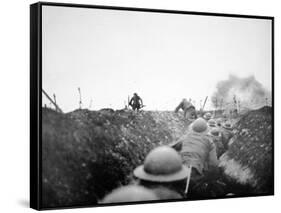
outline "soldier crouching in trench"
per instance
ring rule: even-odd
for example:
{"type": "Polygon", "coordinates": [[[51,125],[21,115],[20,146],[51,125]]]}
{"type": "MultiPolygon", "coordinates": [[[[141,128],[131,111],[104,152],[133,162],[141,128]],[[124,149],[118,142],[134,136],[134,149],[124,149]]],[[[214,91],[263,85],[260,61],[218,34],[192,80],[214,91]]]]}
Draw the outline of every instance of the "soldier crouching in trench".
{"type": "Polygon", "coordinates": [[[227,149],[228,151],[230,139],[234,136],[233,128],[230,122],[228,122],[228,121],[224,123],[220,129],[221,131],[222,139],[222,143],[226,151],[227,149]]]}
{"type": "Polygon", "coordinates": [[[168,146],[161,146],[156,148],[149,152],[144,161],[144,164],[137,167],[133,172],[134,176],[138,179],[134,183],[127,186],[120,187],[114,190],[103,198],[100,203],[132,202],[135,201],[163,200],[182,199],[185,195],[184,190],[186,186],[188,174],[188,168],[182,164],[182,161],[180,156],[175,150],[168,146]]]}
{"type": "Polygon", "coordinates": [[[219,158],[226,150],[226,149],[222,142],[222,136],[221,131],[217,125],[217,123],[214,119],[210,119],[209,121],[208,119],[208,129],[209,129],[208,133],[213,141],[216,147],[217,157],[219,158]]]}
{"type": "Polygon", "coordinates": [[[184,164],[192,166],[191,178],[189,187],[188,198],[193,199],[216,197],[224,195],[224,183],[218,181],[220,176],[220,170],[218,166],[218,162],[215,144],[213,142],[208,134],[208,127],[206,122],[203,118],[199,118],[191,124],[190,132],[184,136],[171,146],[181,153],[184,164]]]}
{"type": "Polygon", "coordinates": [[[184,118],[190,119],[197,118],[196,112],[195,108],[191,102],[191,100],[187,101],[188,100],[184,98],[176,108],[174,112],[177,113],[181,108],[184,112],[184,118]]]}

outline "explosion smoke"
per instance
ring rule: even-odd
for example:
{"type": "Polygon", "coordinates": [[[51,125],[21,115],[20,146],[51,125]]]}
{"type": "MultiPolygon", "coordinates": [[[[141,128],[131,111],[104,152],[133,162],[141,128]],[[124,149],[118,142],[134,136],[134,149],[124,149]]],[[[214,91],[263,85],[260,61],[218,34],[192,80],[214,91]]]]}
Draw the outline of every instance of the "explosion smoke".
{"type": "Polygon", "coordinates": [[[240,78],[230,74],[228,79],[217,83],[216,90],[212,96],[211,100],[214,107],[218,109],[218,108],[227,109],[233,109],[239,104],[239,109],[256,109],[266,105],[271,105],[271,92],[264,88],[262,84],[256,80],[254,76],[250,76],[245,78],[240,78]]]}

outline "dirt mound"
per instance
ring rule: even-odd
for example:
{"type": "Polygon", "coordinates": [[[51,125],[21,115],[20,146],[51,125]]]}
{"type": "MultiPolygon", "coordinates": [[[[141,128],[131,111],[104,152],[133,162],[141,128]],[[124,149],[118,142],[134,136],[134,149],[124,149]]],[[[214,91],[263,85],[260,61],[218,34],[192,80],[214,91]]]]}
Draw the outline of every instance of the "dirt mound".
{"type": "Polygon", "coordinates": [[[77,110],[67,114],[63,114],[55,112],[49,109],[43,109],[42,116],[42,148],[43,164],[42,168],[43,192],[43,205],[44,207],[94,204],[107,193],[120,185],[128,184],[131,179],[131,172],[138,165],[142,163],[145,156],[151,149],[157,146],[170,143],[183,135],[186,130],[189,123],[184,121],[181,114],[178,115],[172,112],[143,112],[103,110],[99,111],[77,110]]]}
{"type": "Polygon", "coordinates": [[[242,116],[235,125],[236,134],[231,140],[229,150],[220,158],[222,166],[226,175],[234,184],[234,191],[241,188],[238,185],[248,186],[248,191],[238,191],[235,193],[241,194],[245,193],[250,194],[269,194],[273,193],[273,184],[272,151],[273,144],[272,131],[272,107],[264,107],[258,110],[251,111],[242,116]]]}

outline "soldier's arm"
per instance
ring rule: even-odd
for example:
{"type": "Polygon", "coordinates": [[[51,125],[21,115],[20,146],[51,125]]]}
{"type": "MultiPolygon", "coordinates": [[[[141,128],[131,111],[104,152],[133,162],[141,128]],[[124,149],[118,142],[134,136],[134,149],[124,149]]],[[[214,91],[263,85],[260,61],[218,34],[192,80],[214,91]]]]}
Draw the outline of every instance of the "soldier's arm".
{"type": "Polygon", "coordinates": [[[182,101],[176,108],[174,112],[177,113],[179,110],[180,109],[182,108],[182,101]]]}
{"type": "Polygon", "coordinates": [[[132,105],[133,98],[131,98],[129,102],[129,105],[132,105]]]}
{"type": "Polygon", "coordinates": [[[143,101],[139,96],[140,104],[143,105],[143,101]]]}

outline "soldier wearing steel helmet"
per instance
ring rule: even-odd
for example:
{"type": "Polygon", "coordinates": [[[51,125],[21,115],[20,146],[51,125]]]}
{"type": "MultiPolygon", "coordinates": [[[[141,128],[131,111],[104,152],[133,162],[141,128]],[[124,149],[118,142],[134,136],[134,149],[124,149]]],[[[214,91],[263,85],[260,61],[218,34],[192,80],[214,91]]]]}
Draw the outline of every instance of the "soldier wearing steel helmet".
{"type": "Polygon", "coordinates": [[[138,166],[133,172],[134,176],[138,179],[139,184],[146,187],[154,190],[157,195],[162,199],[176,199],[184,197],[185,193],[186,182],[188,177],[188,168],[182,164],[181,156],[173,149],[168,146],[161,146],[152,150],[146,157],[143,165],[138,166]]]}
{"type": "Polygon", "coordinates": [[[208,134],[209,134],[213,141],[216,147],[217,157],[219,158],[226,150],[222,142],[222,135],[220,129],[216,127],[214,127],[210,129],[208,134]]]}
{"type": "Polygon", "coordinates": [[[210,112],[206,112],[208,113],[205,113],[203,117],[207,122],[212,118],[212,114],[210,112]]]}
{"type": "Polygon", "coordinates": [[[217,127],[217,122],[213,119],[211,117],[211,119],[207,121],[208,129],[209,133],[212,129],[216,129],[217,127]]]}
{"type": "Polygon", "coordinates": [[[210,128],[214,128],[217,127],[217,124],[215,120],[214,119],[210,119],[209,121],[208,119],[208,125],[210,128]]]}
{"type": "Polygon", "coordinates": [[[204,180],[205,176],[213,172],[216,173],[218,172],[218,162],[216,150],[216,147],[210,136],[208,134],[208,130],[209,132],[208,126],[206,122],[203,118],[199,118],[193,122],[190,127],[189,133],[181,138],[175,143],[171,146],[175,148],[175,149],[179,151],[182,157],[184,164],[192,166],[191,180],[190,185],[190,195],[195,197],[197,196],[202,197],[205,195],[200,191],[195,191],[196,185],[204,180]]]}
{"type": "Polygon", "coordinates": [[[223,144],[225,149],[227,150],[229,146],[229,142],[232,137],[234,136],[233,129],[233,128],[230,122],[229,121],[225,121],[227,122],[223,123],[221,128],[222,142],[223,144]]]}
{"type": "Polygon", "coordinates": [[[217,167],[218,163],[215,146],[213,142],[207,134],[209,129],[205,120],[200,117],[191,124],[189,133],[178,140],[175,144],[181,144],[180,152],[183,158],[186,163],[192,165],[199,172],[197,173],[203,174],[203,171],[208,169],[208,165],[217,167]]]}

